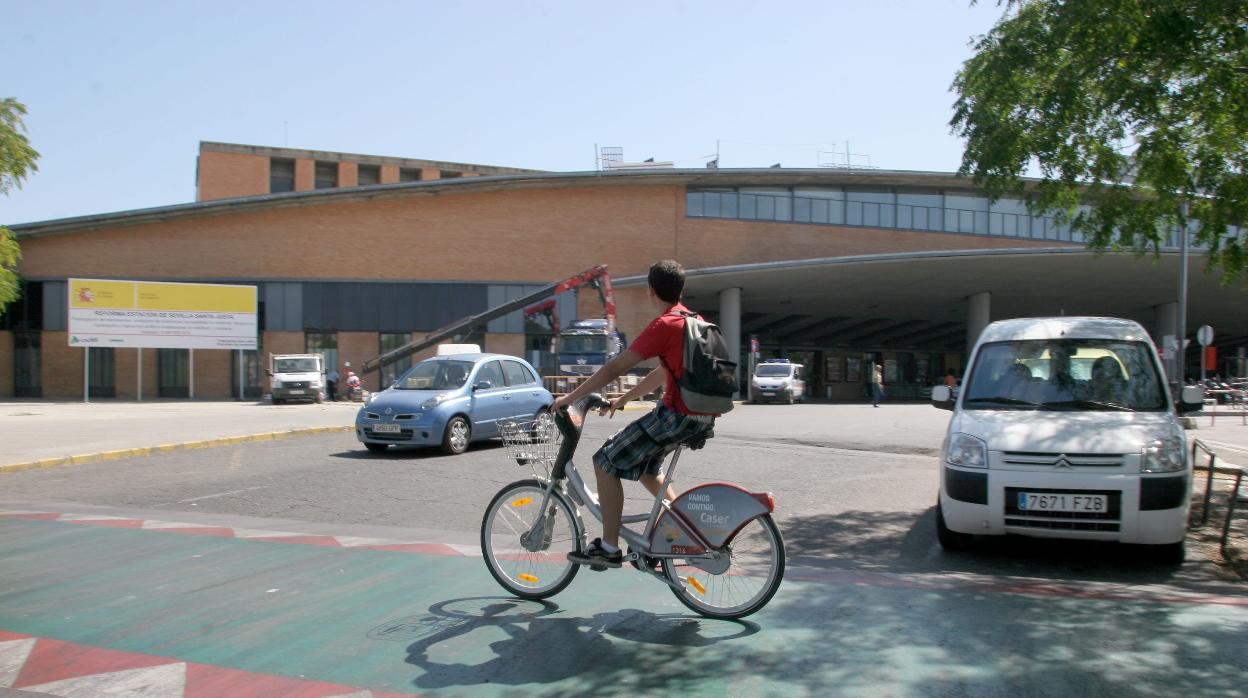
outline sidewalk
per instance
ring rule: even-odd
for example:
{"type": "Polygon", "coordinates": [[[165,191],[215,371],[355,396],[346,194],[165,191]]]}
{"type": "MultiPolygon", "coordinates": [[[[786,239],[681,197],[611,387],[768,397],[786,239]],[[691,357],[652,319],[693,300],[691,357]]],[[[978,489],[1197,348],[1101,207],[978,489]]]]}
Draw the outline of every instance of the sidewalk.
{"type": "Polygon", "coordinates": [[[321,433],[328,430],[351,430],[359,403],[348,402],[273,406],[267,402],[211,401],[149,401],[139,402],[102,400],[89,403],[36,400],[16,400],[0,404],[0,469],[17,465],[28,467],[50,466],[66,462],[114,459],[176,448],[195,448],[249,440],[265,440],[303,433],[321,433]]]}

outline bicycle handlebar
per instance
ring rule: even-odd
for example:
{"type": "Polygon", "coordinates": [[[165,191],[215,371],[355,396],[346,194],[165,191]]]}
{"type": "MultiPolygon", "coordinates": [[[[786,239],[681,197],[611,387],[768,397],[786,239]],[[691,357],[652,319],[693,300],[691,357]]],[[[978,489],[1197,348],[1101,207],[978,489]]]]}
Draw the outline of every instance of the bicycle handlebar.
{"type": "Polygon", "coordinates": [[[585,416],[589,411],[609,407],[612,403],[597,393],[592,393],[569,406],[565,406],[553,415],[555,423],[563,435],[563,441],[552,469],[552,477],[556,480],[562,479],[565,475],[565,467],[576,449],[582,432],[585,416]]]}

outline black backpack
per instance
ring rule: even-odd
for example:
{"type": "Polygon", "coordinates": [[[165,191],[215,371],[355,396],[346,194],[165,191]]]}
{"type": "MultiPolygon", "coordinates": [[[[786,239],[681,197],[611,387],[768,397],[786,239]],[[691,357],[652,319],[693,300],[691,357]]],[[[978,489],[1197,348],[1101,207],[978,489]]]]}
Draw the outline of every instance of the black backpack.
{"type": "Polygon", "coordinates": [[[730,360],[726,342],[719,327],[698,317],[694,312],[672,311],[685,318],[685,333],[683,349],[683,372],[679,382],[680,397],[687,408],[693,412],[711,414],[723,414],[734,408],[732,397],[737,391],[736,363],[730,360]]]}

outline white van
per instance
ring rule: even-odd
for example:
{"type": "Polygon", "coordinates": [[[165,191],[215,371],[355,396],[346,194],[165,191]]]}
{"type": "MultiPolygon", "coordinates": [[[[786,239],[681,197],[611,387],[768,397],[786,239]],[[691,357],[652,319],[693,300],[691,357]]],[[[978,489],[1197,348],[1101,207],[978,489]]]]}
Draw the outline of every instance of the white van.
{"type": "Polygon", "coordinates": [[[941,452],[941,481],[936,520],[938,538],[944,549],[966,549],[974,535],[1018,534],[1027,536],[1114,541],[1147,545],[1156,559],[1176,564],[1183,560],[1192,472],[1186,438],[1177,413],[1201,409],[1201,389],[1184,387],[1180,404],[1173,405],[1154,343],[1138,323],[1122,319],[1087,317],[1006,319],[988,325],[970,355],[969,370],[956,397],[946,385],[932,388],[932,405],[954,411],[941,452]]]}
{"type": "Polygon", "coordinates": [[[806,388],[804,366],[785,359],[767,359],[756,365],[751,380],[751,393],[753,402],[782,401],[792,405],[795,400],[804,400],[806,388]]]}

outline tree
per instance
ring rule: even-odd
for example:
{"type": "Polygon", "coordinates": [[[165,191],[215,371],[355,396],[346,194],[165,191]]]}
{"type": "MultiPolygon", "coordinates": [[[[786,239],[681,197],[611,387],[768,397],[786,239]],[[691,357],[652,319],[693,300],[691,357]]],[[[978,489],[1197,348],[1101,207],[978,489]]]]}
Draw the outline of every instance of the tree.
{"type": "MultiPolygon", "coordinates": [[[[29,172],[38,171],[35,162],[39,155],[30,145],[24,133],[25,129],[22,118],[26,113],[25,106],[12,98],[0,99],[0,194],[7,195],[13,187],[19,187],[29,172]]],[[[20,249],[14,236],[8,228],[0,225],[0,317],[7,305],[18,297],[18,279],[15,271],[20,255],[20,249]]]]}
{"type": "Polygon", "coordinates": [[[1158,251],[1172,230],[1194,229],[1197,244],[1207,245],[1210,264],[1221,267],[1223,282],[1248,281],[1247,230],[1227,226],[1248,226],[1248,3],[1243,0],[1004,0],[1004,15],[992,29],[974,42],[975,55],[965,62],[952,85],[958,96],[950,126],[967,141],[959,174],[969,175],[995,199],[1007,193],[1023,195],[1034,212],[1055,214],[1083,234],[1092,249],[1130,249],[1139,254],[1158,251]],[[1022,176],[1034,164],[1038,164],[1041,180],[1031,185],[1022,176]]]}

